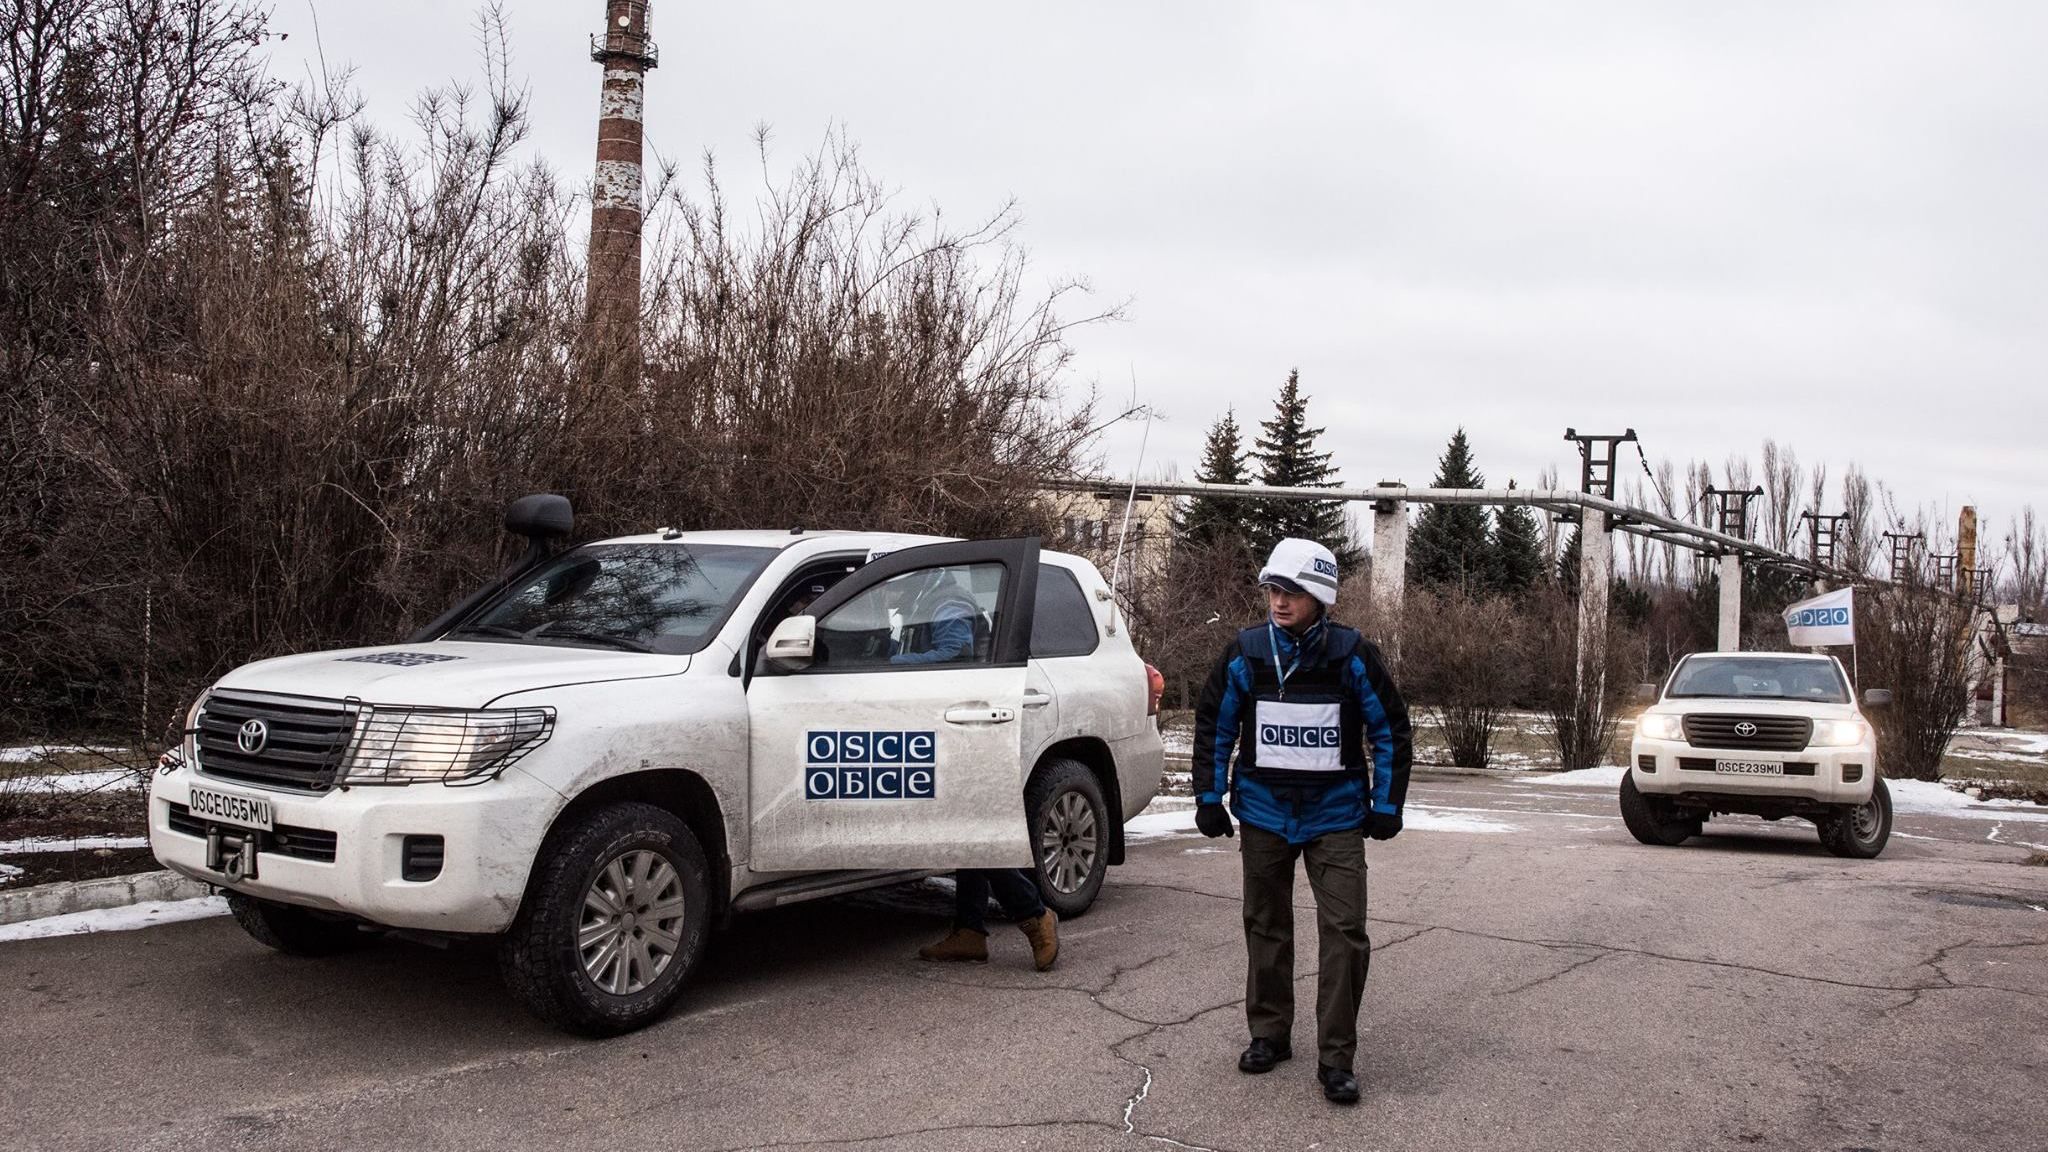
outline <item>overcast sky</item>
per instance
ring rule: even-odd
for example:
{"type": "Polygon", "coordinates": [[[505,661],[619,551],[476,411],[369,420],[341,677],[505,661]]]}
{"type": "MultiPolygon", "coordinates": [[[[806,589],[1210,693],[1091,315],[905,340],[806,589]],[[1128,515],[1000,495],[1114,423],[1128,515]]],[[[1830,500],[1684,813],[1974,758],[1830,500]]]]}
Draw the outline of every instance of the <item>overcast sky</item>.
{"type": "MultiPolygon", "coordinates": [[[[792,164],[841,124],[908,208],[934,203],[962,221],[1017,198],[1037,271],[1087,277],[1103,301],[1129,300],[1126,322],[1081,331],[1077,380],[1157,407],[1146,464],[1192,471],[1205,427],[1227,406],[1260,420],[1289,368],[1297,366],[1347,482],[1428,481],[1445,438],[1462,423],[1489,481],[1531,483],[1546,464],[1576,483],[1576,459],[1562,432],[1638,430],[1652,459],[1752,455],[1772,435],[1837,476],[1851,462],[1946,516],[1975,501],[1994,540],[2022,503],[2048,504],[2040,460],[2048,403],[2048,4],[1645,0],[1311,5],[1100,0],[1006,4],[653,0],[661,66],[649,76],[649,146],[691,164],[708,147],[736,174],[751,164],[750,130],[769,124],[779,163],[792,164]]],[[[474,2],[446,0],[277,0],[278,75],[304,77],[316,11],[328,63],[353,63],[373,120],[396,130],[419,87],[476,73],[474,2]]],[[[514,0],[510,7],[513,67],[532,84],[535,152],[577,183],[590,178],[600,71],[586,52],[603,0],[514,0]]],[[[1118,429],[1103,444],[1112,471],[1134,466],[1137,429],[1118,429]]]]}

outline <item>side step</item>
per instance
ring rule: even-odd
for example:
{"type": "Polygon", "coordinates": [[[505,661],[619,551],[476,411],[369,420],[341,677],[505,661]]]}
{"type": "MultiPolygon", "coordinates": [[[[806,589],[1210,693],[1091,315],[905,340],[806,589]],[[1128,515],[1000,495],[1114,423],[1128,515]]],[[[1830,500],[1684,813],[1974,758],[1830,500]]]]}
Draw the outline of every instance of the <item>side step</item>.
{"type": "Polygon", "coordinates": [[[909,871],[876,870],[872,871],[837,871],[805,875],[772,882],[748,889],[734,898],[731,905],[734,911],[754,911],[826,897],[909,882],[945,873],[939,870],[909,871]]]}

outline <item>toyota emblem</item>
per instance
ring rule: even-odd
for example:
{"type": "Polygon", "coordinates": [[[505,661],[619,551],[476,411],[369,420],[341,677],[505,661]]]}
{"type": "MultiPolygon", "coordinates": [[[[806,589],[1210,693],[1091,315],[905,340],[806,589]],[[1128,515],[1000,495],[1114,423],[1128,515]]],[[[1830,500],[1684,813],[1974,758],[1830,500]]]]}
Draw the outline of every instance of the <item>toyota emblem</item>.
{"type": "Polygon", "coordinates": [[[261,720],[252,718],[240,726],[237,737],[237,746],[243,753],[253,755],[261,752],[267,744],[268,731],[265,723],[261,720]]]}
{"type": "MultiPolygon", "coordinates": [[[[1759,730],[1755,722],[1743,721],[1734,725],[1733,730],[1735,734],[1744,738],[1750,738],[1756,736],[1759,730]]],[[[252,720],[251,724],[258,723],[252,720]]],[[[245,736],[247,730],[245,725],[245,736]]]]}

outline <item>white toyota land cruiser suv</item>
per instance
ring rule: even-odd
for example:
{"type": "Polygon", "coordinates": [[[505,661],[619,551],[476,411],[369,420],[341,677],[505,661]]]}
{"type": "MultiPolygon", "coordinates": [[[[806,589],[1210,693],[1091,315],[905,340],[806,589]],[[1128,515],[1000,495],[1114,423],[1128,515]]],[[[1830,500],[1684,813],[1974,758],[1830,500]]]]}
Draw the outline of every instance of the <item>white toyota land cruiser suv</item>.
{"type": "Polygon", "coordinates": [[[545,541],[569,535],[570,509],[561,497],[515,501],[506,525],[534,542],[525,560],[406,643],[267,659],[229,672],[193,705],[182,747],[165,756],[150,790],[151,848],[166,866],[226,890],[236,919],[260,942],[292,953],[345,949],[368,927],[442,936],[498,936],[508,987],[538,1015],[570,1031],[610,1035],[652,1022],[677,996],[724,915],[904,881],[935,869],[1037,865],[1045,901],[1064,917],[1084,913],[1123,852],[1122,825],[1155,797],[1163,767],[1153,678],[1118,621],[1111,592],[1093,565],[1024,540],[975,541],[850,532],[662,532],[590,543],[552,554],[545,541]]]}
{"type": "MultiPolygon", "coordinates": [[[[1689,655],[1678,662],[1659,695],[1653,685],[1642,686],[1652,703],[1637,721],[1630,762],[1620,787],[1620,811],[1630,832],[1645,844],[1676,845],[1701,832],[1704,821],[1718,813],[1751,814],[1773,821],[1790,815],[1813,821],[1829,851],[1844,857],[1873,858],[1882,851],[1892,828],[1890,791],[1879,773],[1874,733],[1855,705],[1848,677],[1837,659],[1819,654],[1746,652],[1689,655]]],[[[1869,706],[1889,704],[1890,692],[1873,688],[1864,697],[1869,706]]]]}

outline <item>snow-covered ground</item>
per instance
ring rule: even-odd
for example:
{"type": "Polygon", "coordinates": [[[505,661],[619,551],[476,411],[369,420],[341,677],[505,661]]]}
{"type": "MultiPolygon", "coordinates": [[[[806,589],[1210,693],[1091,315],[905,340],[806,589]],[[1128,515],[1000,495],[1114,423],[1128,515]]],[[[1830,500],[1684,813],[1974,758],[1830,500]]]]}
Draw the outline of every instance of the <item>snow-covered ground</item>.
{"type": "Polygon", "coordinates": [[[99,849],[128,849],[148,847],[147,836],[88,835],[73,837],[52,836],[32,837],[0,842],[0,855],[58,852],[99,849]]]}
{"type": "Polygon", "coordinates": [[[111,756],[125,754],[128,750],[115,748],[72,745],[21,745],[0,747],[0,763],[34,763],[48,760],[58,756],[87,754],[111,756]]]}
{"type": "Polygon", "coordinates": [[[1550,786],[1618,788],[1627,768],[1619,765],[1608,765],[1587,769],[1520,778],[1520,782],[1550,786]]]}
{"type": "Polygon", "coordinates": [[[141,780],[136,772],[118,767],[60,774],[19,776],[10,778],[5,782],[7,788],[22,791],[79,793],[106,791],[140,786],[141,780]]]}
{"type": "Polygon", "coordinates": [[[207,918],[228,914],[227,903],[222,896],[210,896],[178,901],[149,901],[123,907],[86,911],[0,926],[0,942],[34,939],[98,932],[123,931],[182,921],[207,918]]]}

